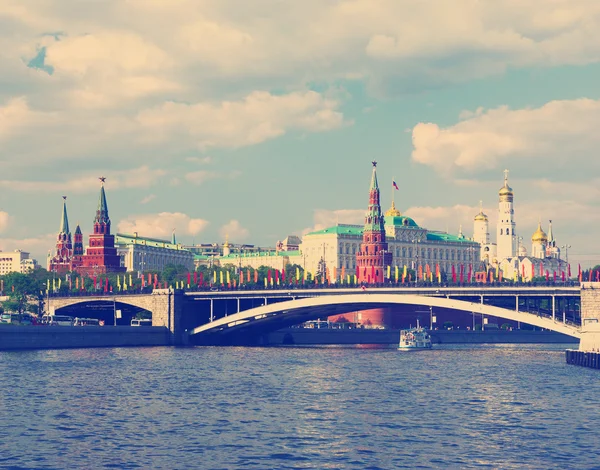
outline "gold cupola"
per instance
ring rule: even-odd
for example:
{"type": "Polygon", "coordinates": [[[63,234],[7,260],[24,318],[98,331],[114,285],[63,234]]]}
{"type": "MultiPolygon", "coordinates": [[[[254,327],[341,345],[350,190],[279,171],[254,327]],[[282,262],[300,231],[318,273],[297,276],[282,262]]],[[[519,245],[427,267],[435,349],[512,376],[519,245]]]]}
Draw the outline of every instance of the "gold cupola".
{"type": "Polygon", "coordinates": [[[483,221],[487,222],[488,221],[488,217],[487,216],[483,211],[482,201],[480,201],[480,212],[474,217],[474,221],[483,221]]]}
{"type": "Polygon", "coordinates": [[[548,238],[546,233],[542,230],[541,225],[541,220],[538,224],[538,228],[537,229],[532,236],[532,242],[547,242],[548,238]]]}
{"type": "Polygon", "coordinates": [[[387,217],[390,216],[395,217],[399,217],[402,215],[400,211],[396,209],[394,201],[392,201],[391,206],[389,210],[385,212],[385,216],[387,217]]]}
{"type": "Polygon", "coordinates": [[[505,170],[504,173],[505,174],[504,183],[503,187],[499,190],[499,193],[500,201],[507,201],[512,202],[512,199],[514,195],[512,188],[508,185],[508,170],[505,170]]]}

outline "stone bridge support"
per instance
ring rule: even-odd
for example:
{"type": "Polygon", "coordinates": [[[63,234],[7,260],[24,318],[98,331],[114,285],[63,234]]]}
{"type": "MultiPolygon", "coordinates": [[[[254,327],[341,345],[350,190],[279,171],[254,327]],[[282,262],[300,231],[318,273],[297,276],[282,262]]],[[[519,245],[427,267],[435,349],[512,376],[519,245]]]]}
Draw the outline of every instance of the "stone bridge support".
{"type": "Polygon", "coordinates": [[[58,310],[65,307],[83,303],[98,302],[116,302],[133,306],[152,312],[152,326],[164,326],[170,331],[171,335],[172,344],[183,344],[185,340],[183,333],[182,322],[184,298],[183,292],[169,288],[170,289],[156,289],[150,294],[123,295],[111,296],[62,297],[50,298],[48,308],[50,312],[60,313],[58,310]]]}
{"type": "Polygon", "coordinates": [[[581,338],[579,350],[588,352],[595,351],[600,351],[600,283],[596,282],[585,282],[581,284],[581,338]]]}

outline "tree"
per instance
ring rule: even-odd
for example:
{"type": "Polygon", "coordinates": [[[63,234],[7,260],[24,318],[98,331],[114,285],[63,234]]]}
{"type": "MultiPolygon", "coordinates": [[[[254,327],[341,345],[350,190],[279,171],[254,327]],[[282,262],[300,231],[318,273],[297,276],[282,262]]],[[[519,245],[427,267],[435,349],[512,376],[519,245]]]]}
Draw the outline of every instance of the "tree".
{"type": "Polygon", "coordinates": [[[162,274],[162,278],[170,285],[176,281],[183,280],[183,277],[186,276],[188,271],[186,267],[182,265],[174,265],[170,264],[165,266],[162,274]]]}
{"type": "Polygon", "coordinates": [[[443,328],[447,330],[452,329],[453,327],[453,322],[449,321],[447,321],[443,323],[443,328]]]}
{"type": "Polygon", "coordinates": [[[5,290],[10,299],[5,304],[6,309],[21,314],[28,310],[27,306],[30,301],[38,301],[43,287],[37,277],[32,275],[13,272],[4,276],[5,286],[5,290]]]}

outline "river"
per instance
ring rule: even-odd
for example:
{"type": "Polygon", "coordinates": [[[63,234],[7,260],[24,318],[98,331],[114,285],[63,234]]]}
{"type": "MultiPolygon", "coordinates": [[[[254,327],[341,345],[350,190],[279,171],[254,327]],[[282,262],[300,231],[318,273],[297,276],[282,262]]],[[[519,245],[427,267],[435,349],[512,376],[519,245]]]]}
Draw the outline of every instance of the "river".
{"type": "Polygon", "coordinates": [[[0,468],[78,469],[83,468],[154,469],[335,469],[458,468],[555,469],[600,468],[600,441],[600,377],[596,370],[565,365],[564,345],[471,345],[467,346],[439,346],[430,351],[400,352],[392,348],[342,347],[302,348],[133,348],[54,350],[0,353],[0,468]]]}

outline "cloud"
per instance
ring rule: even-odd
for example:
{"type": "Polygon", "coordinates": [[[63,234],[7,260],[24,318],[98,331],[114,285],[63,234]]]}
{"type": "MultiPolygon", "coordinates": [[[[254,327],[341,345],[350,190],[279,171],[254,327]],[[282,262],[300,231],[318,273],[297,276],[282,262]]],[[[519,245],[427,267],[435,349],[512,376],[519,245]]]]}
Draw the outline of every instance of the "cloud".
{"type": "MultiPolygon", "coordinates": [[[[438,207],[424,206],[411,207],[405,211],[405,215],[414,219],[417,224],[432,231],[446,231],[452,234],[457,234],[461,226],[466,237],[472,235],[472,230],[473,218],[479,211],[479,207],[458,204],[450,207],[436,206],[438,207]]],[[[488,210],[487,215],[493,214],[493,210],[490,210],[484,208],[484,212],[488,210]]]]}
{"type": "Polygon", "coordinates": [[[172,234],[174,228],[177,234],[192,235],[196,235],[202,231],[208,226],[209,222],[199,218],[193,218],[186,214],[177,212],[173,213],[165,212],[155,214],[131,215],[117,224],[119,233],[133,234],[136,231],[140,237],[154,237],[166,239],[170,239],[172,234]]]}
{"type": "Polygon", "coordinates": [[[0,211],[0,233],[5,231],[9,225],[10,221],[10,217],[8,213],[4,211],[0,211]]]}
{"type": "Polygon", "coordinates": [[[200,185],[206,181],[214,179],[234,179],[240,176],[241,172],[239,170],[235,170],[228,173],[203,170],[199,170],[201,171],[197,171],[186,173],[184,177],[189,182],[196,185],[200,185]]]}
{"type": "Polygon", "coordinates": [[[56,244],[56,233],[52,234],[47,234],[36,237],[16,238],[0,238],[0,251],[10,251],[21,250],[30,253],[31,257],[37,260],[42,267],[46,268],[46,259],[49,249],[54,248],[56,244]]]}
{"type": "MultiPolygon", "coordinates": [[[[70,178],[65,181],[32,181],[0,180],[0,187],[11,191],[30,192],[47,192],[74,193],[78,194],[99,191],[99,185],[98,176],[93,176],[88,174],[70,178]]],[[[135,169],[128,170],[106,171],[107,179],[106,185],[112,189],[123,188],[146,188],[155,185],[167,172],[161,169],[151,169],[147,166],[143,166],[135,169]]]]}
{"type": "Polygon", "coordinates": [[[228,237],[229,239],[239,243],[246,241],[250,235],[249,230],[241,226],[240,221],[233,219],[226,224],[221,227],[218,233],[224,238],[228,237]]]}
{"type": "Polygon", "coordinates": [[[444,129],[433,123],[419,123],[413,129],[413,161],[430,166],[441,173],[450,172],[474,173],[484,170],[495,169],[502,165],[530,162],[538,170],[543,171],[550,160],[559,164],[567,164],[572,165],[576,162],[595,168],[599,165],[594,156],[600,140],[600,135],[596,131],[600,123],[600,100],[579,99],[552,101],[538,108],[512,110],[505,106],[485,111],[479,109],[473,114],[462,113],[463,120],[444,129]]]}
{"type": "Polygon", "coordinates": [[[338,128],[346,124],[342,113],[337,110],[339,103],[313,91],[295,92],[283,95],[276,95],[266,92],[255,91],[239,101],[226,101],[219,103],[207,103],[187,104],[172,102],[165,103],[156,108],[144,110],[137,116],[137,120],[144,130],[149,141],[170,140],[177,135],[187,140],[190,147],[194,146],[201,149],[215,147],[239,147],[257,144],[278,137],[293,129],[315,132],[327,131],[338,128]]]}
{"type": "Polygon", "coordinates": [[[155,194],[151,194],[149,195],[144,197],[140,202],[140,204],[146,204],[150,202],[156,198],[156,196],[155,194]]]}
{"type": "Polygon", "coordinates": [[[315,231],[323,230],[323,229],[334,226],[338,223],[343,224],[348,224],[359,225],[363,224],[366,211],[363,209],[341,209],[337,210],[315,209],[313,216],[314,226],[302,230],[302,235],[315,231]]]}

